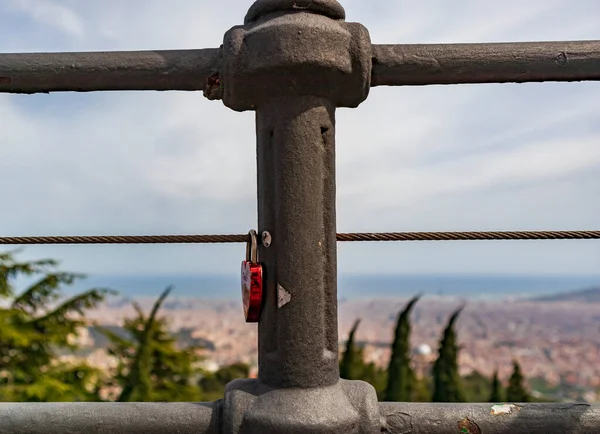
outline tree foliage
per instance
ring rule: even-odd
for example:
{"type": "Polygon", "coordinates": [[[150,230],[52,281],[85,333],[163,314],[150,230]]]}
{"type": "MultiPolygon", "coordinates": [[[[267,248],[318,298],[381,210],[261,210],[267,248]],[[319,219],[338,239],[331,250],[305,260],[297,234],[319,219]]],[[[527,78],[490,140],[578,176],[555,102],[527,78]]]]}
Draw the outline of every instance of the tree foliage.
{"type": "Polygon", "coordinates": [[[433,402],[465,402],[466,398],[462,386],[458,368],[458,358],[459,348],[457,344],[457,340],[455,328],[455,323],[463,309],[463,306],[452,314],[444,331],[439,347],[438,358],[434,363],[433,370],[434,388],[432,398],[433,402]]]}
{"type": "Polygon", "coordinates": [[[168,401],[201,401],[201,391],[197,383],[202,372],[197,363],[201,360],[197,353],[198,347],[178,348],[176,338],[169,332],[165,318],[158,318],[158,311],[173,288],[169,287],[161,295],[154,304],[150,314],[146,315],[138,304],[134,303],[137,316],[124,320],[124,328],[129,337],[122,337],[112,331],[99,326],[98,330],[106,336],[111,342],[109,353],[117,358],[118,364],[114,377],[114,383],[122,389],[117,401],[121,402],[168,401]]]}
{"type": "Polygon", "coordinates": [[[345,349],[340,362],[340,377],[344,379],[356,379],[362,369],[362,355],[360,350],[355,343],[355,335],[361,319],[357,319],[350,330],[348,338],[346,342],[345,349]]]}
{"type": "MultiPolygon", "coordinates": [[[[115,292],[105,289],[93,289],[66,298],[62,290],[85,276],[58,270],[58,262],[50,259],[17,261],[16,252],[0,253],[0,401],[100,401],[103,388],[112,387],[118,390],[117,401],[191,401],[214,400],[222,397],[226,384],[237,378],[247,378],[250,372],[249,365],[237,363],[208,374],[201,369],[197,346],[181,348],[175,335],[169,331],[165,318],[159,317],[159,311],[172,289],[168,287],[156,301],[148,315],[134,302],[136,316],[123,320],[124,335],[100,326],[95,327],[109,339],[109,352],[118,362],[111,378],[74,355],[82,346],[74,339],[82,328],[89,325],[84,315],[104,301],[106,296],[115,292]]],[[[410,340],[410,313],[421,296],[416,296],[408,302],[397,318],[389,365],[387,370],[365,361],[364,350],[355,340],[360,320],[355,322],[349,334],[340,362],[340,376],[347,379],[367,381],[375,387],[379,398],[387,401],[482,402],[503,402],[503,389],[496,370],[491,380],[475,372],[461,379],[458,370],[458,348],[455,325],[463,308],[453,312],[441,337],[437,359],[433,364],[431,377],[417,378],[411,367],[410,340]]],[[[506,393],[506,399],[511,402],[531,402],[520,365],[514,360],[513,371],[506,393]]]]}
{"type": "Polygon", "coordinates": [[[211,401],[222,398],[224,394],[225,386],[232,381],[239,378],[247,378],[250,373],[250,366],[243,363],[235,363],[235,364],[223,367],[213,373],[206,374],[199,382],[203,395],[203,399],[207,401],[211,401]]]}
{"type": "Polygon", "coordinates": [[[354,380],[360,380],[370,383],[375,389],[379,398],[382,398],[385,389],[387,376],[385,370],[380,368],[374,362],[365,363],[364,358],[364,353],[363,349],[356,345],[355,338],[356,331],[360,323],[360,319],[357,319],[349,333],[349,336],[346,342],[345,349],[340,362],[340,377],[345,379],[354,380]]]}
{"type": "Polygon", "coordinates": [[[494,403],[498,403],[503,402],[503,396],[502,385],[499,379],[498,375],[498,371],[496,370],[493,375],[492,379],[491,390],[489,401],[494,403]]]}
{"type": "Polygon", "coordinates": [[[461,383],[466,402],[488,402],[491,391],[491,381],[489,377],[485,376],[478,371],[475,370],[461,378],[461,383]]]}
{"type": "Polygon", "coordinates": [[[513,362],[513,372],[510,378],[506,393],[507,397],[507,401],[516,403],[523,402],[529,402],[530,400],[529,394],[527,392],[524,385],[524,379],[521,370],[520,364],[515,360],[513,362]]]}
{"type": "Polygon", "coordinates": [[[431,377],[426,376],[422,378],[416,378],[414,383],[413,388],[411,395],[410,402],[431,402],[431,392],[432,386],[431,377]]]}
{"type": "Polygon", "coordinates": [[[392,343],[392,352],[388,368],[387,382],[385,394],[385,401],[394,402],[407,402],[411,401],[416,380],[415,375],[411,367],[410,342],[410,334],[411,330],[410,321],[410,315],[415,304],[420,299],[420,295],[412,298],[398,316],[394,339],[392,343]]]}
{"type": "Polygon", "coordinates": [[[58,356],[76,352],[79,346],[74,338],[87,323],[84,316],[87,310],[95,308],[111,291],[104,289],[93,289],[64,300],[62,292],[63,287],[71,285],[84,275],[57,271],[58,261],[47,259],[32,261],[19,261],[15,259],[17,252],[0,253],[0,296],[3,306],[0,310],[0,386],[0,400],[5,401],[89,401],[98,400],[98,393],[102,374],[83,361],[68,361],[58,356]],[[20,279],[31,281],[24,290],[18,291],[14,284],[20,279]]]}

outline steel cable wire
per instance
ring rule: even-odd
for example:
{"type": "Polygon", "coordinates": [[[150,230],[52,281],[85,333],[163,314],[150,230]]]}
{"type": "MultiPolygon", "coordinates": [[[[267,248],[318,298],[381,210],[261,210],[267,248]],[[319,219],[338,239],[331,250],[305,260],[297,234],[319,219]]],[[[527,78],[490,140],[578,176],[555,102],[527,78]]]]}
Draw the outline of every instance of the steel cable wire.
{"type": "MultiPolygon", "coordinates": [[[[378,242],[401,241],[462,241],[485,240],[567,240],[600,239],[600,231],[495,231],[493,232],[404,232],[382,233],[337,233],[337,241],[344,242],[378,242]]],[[[245,243],[250,239],[248,234],[215,234],[211,235],[157,235],[135,236],[38,236],[16,237],[0,237],[0,245],[84,244],[190,244],[245,243]]]]}

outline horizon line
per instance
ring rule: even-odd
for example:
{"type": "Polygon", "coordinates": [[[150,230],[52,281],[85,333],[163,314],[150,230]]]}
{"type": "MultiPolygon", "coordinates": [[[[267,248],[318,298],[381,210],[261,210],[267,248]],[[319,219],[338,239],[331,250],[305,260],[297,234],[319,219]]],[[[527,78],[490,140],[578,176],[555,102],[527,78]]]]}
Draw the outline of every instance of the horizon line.
{"type": "MultiPolygon", "coordinates": [[[[600,272],[596,273],[587,272],[583,273],[576,272],[572,273],[534,272],[530,273],[510,272],[503,273],[499,272],[433,272],[429,273],[425,272],[400,272],[396,273],[386,272],[338,272],[337,275],[342,275],[360,277],[360,276],[397,277],[589,277],[600,278],[600,272]]],[[[120,277],[137,277],[141,276],[156,277],[172,277],[176,276],[187,277],[237,277],[237,273],[180,272],[174,271],[161,273],[151,272],[82,272],[85,277],[101,276],[120,277]]]]}

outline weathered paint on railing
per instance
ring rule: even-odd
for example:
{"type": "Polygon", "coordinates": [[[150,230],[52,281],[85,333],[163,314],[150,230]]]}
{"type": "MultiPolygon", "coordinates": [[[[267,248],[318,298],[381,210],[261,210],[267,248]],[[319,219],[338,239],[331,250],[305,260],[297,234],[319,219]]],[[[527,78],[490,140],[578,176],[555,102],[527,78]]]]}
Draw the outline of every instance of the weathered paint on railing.
{"type": "Polygon", "coordinates": [[[592,434],[600,432],[600,406],[581,403],[564,403],[542,404],[527,403],[521,404],[502,404],[478,403],[474,404],[414,403],[381,403],[379,409],[382,420],[382,432],[392,434],[445,434],[453,433],[476,434],[551,434],[555,433],[584,434],[592,434]]]}

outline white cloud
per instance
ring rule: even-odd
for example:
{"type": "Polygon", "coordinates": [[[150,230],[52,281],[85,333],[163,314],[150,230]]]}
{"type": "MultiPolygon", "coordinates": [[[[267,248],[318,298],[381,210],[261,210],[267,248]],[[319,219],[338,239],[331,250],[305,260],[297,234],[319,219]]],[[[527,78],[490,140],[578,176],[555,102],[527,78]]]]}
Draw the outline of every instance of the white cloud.
{"type": "Polygon", "coordinates": [[[559,179],[588,169],[600,167],[600,134],[582,139],[535,142],[507,151],[498,150],[465,156],[423,166],[410,167],[403,165],[399,170],[375,173],[366,179],[359,178],[356,182],[364,188],[363,192],[372,191],[369,202],[378,202],[382,204],[389,202],[395,188],[402,185],[411,186],[411,190],[400,193],[402,200],[406,202],[442,195],[459,193],[466,194],[472,191],[478,191],[505,186],[519,185],[559,179]]]}
{"type": "MultiPolygon", "coordinates": [[[[338,110],[337,138],[338,226],[340,231],[437,230],[592,229],[600,217],[600,201],[595,194],[600,186],[600,128],[596,118],[600,108],[600,85],[596,83],[493,85],[374,88],[368,100],[356,110],[338,110]]],[[[171,233],[244,232],[256,222],[256,169],[253,113],[232,113],[220,103],[205,100],[200,93],[137,93],[74,94],[0,97],[0,169],[3,195],[0,231],[4,234],[139,233],[171,233]]],[[[217,47],[225,30],[241,22],[250,2],[203,3],[187,0],[172,6],[159,0],[137,4],[115,0],[100,2],[11,0],[11,5],[35,21],[18,28],[19,39],[6,34],[11,16],[0,14],[0,31],[4,33],[1,51],[151,49],[217,47]]],[[[454,2],[346,1],[347,19],[367,24],[374,43],[467,42],[598,38],[596,17],[600,6],[585,0],[586,7],[574,8],[562,1],[454,2]]],[[[340,246],[340,271],[596,272],[600,251],[598,242],[550,243],[458,243],[340,246]]],[[[90,271],[188,271],[237,272],[243,249],[238,246],[108,246],[104,247],[44,247],[28,249],[28,254],[59,255],[71,269],[90,271]]]]}
{"type": "Polygon", "coordinates": [[[17,10],[27,15],[38,24],[52,28],[69,35],[79,37],[84,35],[85,31],[85,25],[83,19],[72,9],[64,5],[59,1],[47,0],[8,0],[8,4],[17,10]]]}

